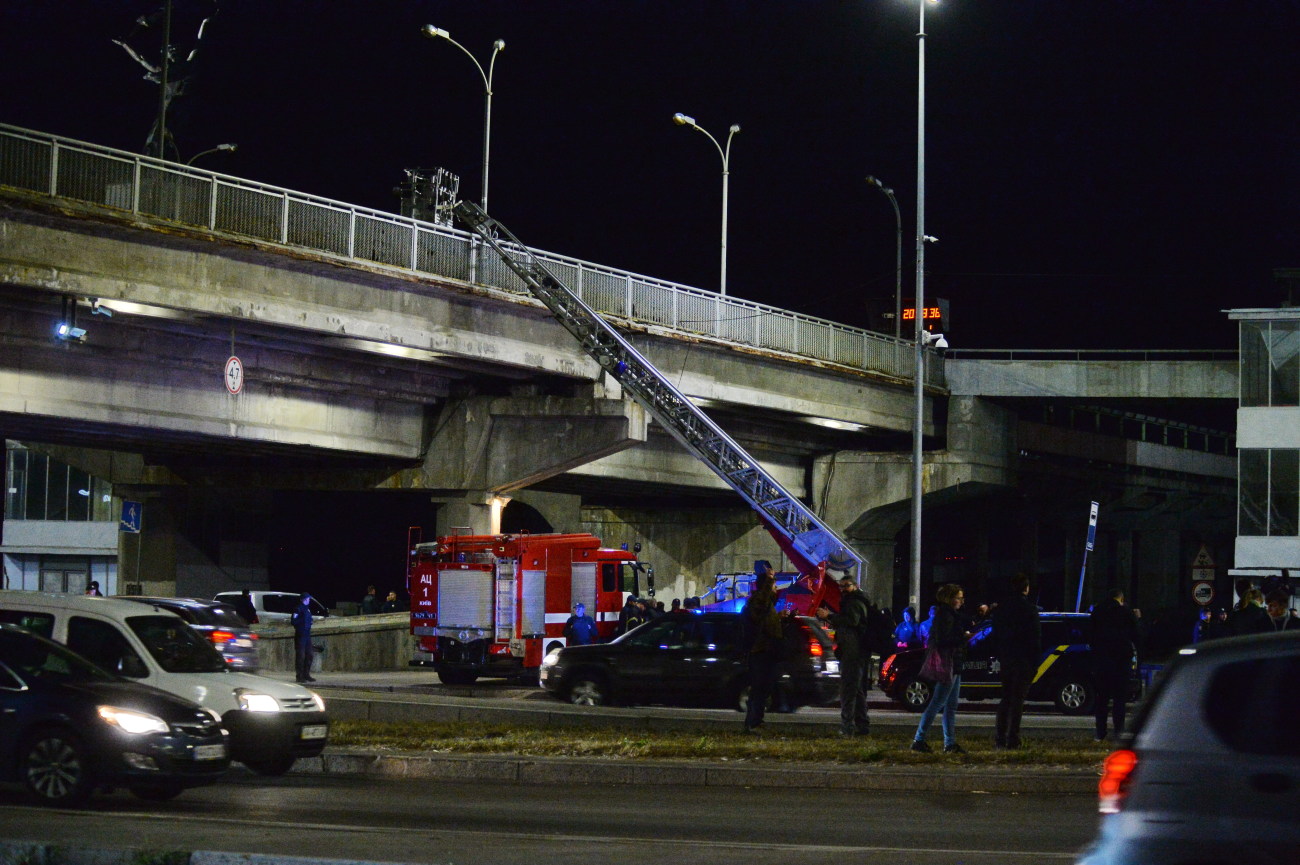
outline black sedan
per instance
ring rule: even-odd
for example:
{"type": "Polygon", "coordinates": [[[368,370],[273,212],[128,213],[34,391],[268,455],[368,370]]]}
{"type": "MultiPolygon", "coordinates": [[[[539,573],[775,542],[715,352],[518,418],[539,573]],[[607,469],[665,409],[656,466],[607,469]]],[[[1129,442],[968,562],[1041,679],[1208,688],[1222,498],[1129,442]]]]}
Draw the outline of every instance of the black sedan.
{"type": "MultiPolygon", "coordinates": [[[[576,705],[632,704],[719,705],[743,709],[748,698],[748,667],[738,644],[741,636],[740,614],[723,612],[685,612],[663,615],[607,644],[563,647],[550,652],[542,663],[538,681],[551,693],[576,705]]],[[[785,619],[785,650],[773,706],[790,711],[804,705],[822,705],[839,693],[838,667],[829,636],[814,620],[803,618],[785,619]]]]}
{"type": "Polygon", "coordinates": [[[187,788],[214,783],[229,767],[225,732],[213,714],[194,703],[112,675],[60,645],[18,627],[0,623],[0,780],[22,782],[38,800],[50,805],[76,805],[100,787],[124,787],[145,800],[167,800],[187,788]]]}
{"type": "MultiPolygon", "coordinates": [[[[1089,615],[1085,613],[1040,612],[1042,655],[1027,697],[1030,702],[1052,702],[1061,713],[1072,715],[1086,714],[1092,710],[1095,696],[1090,648],[1088,644],[1089,615]]],[[[964,701],[1001,698],[1000,663],[996,655],[991,619],[977,624],[969,643],[967,657],[961,668],[961,697],[964,701]]],[[[917,649],[899,652],[885,659],[880,672],[880,689],[911,711],[922,711],[930,699],[932,684],[917,677],[926,652],[917,649]]],[[[1142,692],[1134,658],[1134,675],[1130,684],[1130,699],[1136,700],[1142,692]]]]}

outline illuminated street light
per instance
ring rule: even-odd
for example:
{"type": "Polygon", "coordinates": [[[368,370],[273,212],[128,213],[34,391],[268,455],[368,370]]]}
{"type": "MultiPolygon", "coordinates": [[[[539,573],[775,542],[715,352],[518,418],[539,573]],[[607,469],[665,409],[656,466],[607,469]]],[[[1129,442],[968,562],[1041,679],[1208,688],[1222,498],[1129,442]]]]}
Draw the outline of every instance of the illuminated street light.
{"type": "Polygon", "coordinates": [[[732,137],[742,129],[737,123],[730,126],[725,148],[706,130],[697,124],[694,118],[677,112],[672,118],[675,124],[695,129],[707,136],[717,149],[722,160],[722,216],[721,239],[720,295],[726,297],[727,269],[728,203],[729,159],[732,137]]]}
{"type": "Polygon", "coordinates": [[[235,143],[223,143],[212,148],[199,152],[187,161],[185,165],[191,165],[200,158],[209,154],[217,152],[236,152],[238,145],[235,143]]]}

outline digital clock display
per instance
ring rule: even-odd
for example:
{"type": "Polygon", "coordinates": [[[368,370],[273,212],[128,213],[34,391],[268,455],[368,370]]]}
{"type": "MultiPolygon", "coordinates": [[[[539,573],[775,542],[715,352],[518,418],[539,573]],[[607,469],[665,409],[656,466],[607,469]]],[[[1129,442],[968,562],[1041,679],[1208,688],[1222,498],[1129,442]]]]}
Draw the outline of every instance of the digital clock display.
{"type": "MultiPolygon", "coordinates": [[[[940,307],[936,306],[928,306],[922,308],[922,316],[923,320],[942,319],[942,311],[940,307]]],[[[914,306],[912,307],[907,307],[902,310],[902,319],[905,321],[914,321],[916,317],[916,310],[914,306]]]]}

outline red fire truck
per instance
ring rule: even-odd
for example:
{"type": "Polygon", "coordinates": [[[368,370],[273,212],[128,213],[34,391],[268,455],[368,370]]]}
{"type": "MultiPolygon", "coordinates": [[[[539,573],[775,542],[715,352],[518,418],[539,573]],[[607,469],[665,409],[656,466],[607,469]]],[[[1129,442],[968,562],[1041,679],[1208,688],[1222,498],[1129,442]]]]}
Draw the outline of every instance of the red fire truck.
{"type": "Polygon", "coordinates": [[[468,684],[480,677],[523,678],[535,674],[546,652],[567,642],[562,632],[574,604],[581,602],[596,621],[601,638],[611,638],[627,596],[639,595],[638,576],[646,575],[648,589],[653,588],[653,571],[638,562],[633,552],[602,547],[600,539],[586,533],[446,536],[432,542],[409,545],[408,589],[411,600],[411,632],[417,640],[412,665],[434,666],[444,684],[468,684]]]}

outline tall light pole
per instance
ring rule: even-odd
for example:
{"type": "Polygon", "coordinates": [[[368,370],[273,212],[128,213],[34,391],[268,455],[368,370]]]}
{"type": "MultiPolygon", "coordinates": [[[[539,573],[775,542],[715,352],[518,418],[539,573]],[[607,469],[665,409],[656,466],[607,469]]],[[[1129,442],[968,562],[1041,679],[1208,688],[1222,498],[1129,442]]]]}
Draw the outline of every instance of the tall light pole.
{"type": "Polygon", "coordinates": [[[721,238],[720,295],[726,297],[727,269],[728,204],[729,158],[732,139],[742,128],[735,123],[730,126],[725,148],[706,130],[697,124],[696,119],[677,112],[673,117],[673,123],[695,129],[707,136],[717,149],[722,160],[722,215],[721,238]]]}
{"type": "Polygon", "coordinates": [[[901,340],[901,281],[902,261],[901,257],[902,235],[901,217],[899,207],[893,189],[884,185],[876,176],[866,176],[868,184],[881,190],[888,198],[892,205],[896,220],[896,255],[895,284],[894,333],[896,340],[901,340]]]}
{"type": "Polygon", "coordinates": [[[909,604],[920,614],[921,606],[922,514],[924,379],[926,341],[924,336],[924,246],[926,241],[924,215],[925,211],[925,44],[924,10],[927,4],[938,0],[919,0],[918,61],[917,177],[916,281],[914,334],[915,344],[913,458],[909,604]]]}
{"type": "MultiPolygon", "coordinates": [[[[479,72],[485,88],[485,99],[482,168],[481,193],[480,205],[484,213],[488,212],[491,115],[493,90],[492,85],[496,56],[506,47],[503,39],[494,40],[487,72],[470,51],[450,37],[449,31],[427,24],[420,30],[426,37],[445,39],[469,57],[479,72]]],[[[477,268],[480,246],[477,236],[471,238],[471,250],[469,282],[477,282],[477,268]]]]}
{"type": "Polygon", "coordinates": [[[426,37],[444,39],[459,49],[472,61],[479,72],[485,88],[485,100],[482,169],[481,201],[480,205],[484,212],[488,212],[488,190],[492,99],[493,93],[492,85],[496,56],[505,48],[505,42],[500,39],[495,40],[487,72],[470,51],[450,37],[449,32],[431,25],[425,25],[421,31],[426,37]]]}

